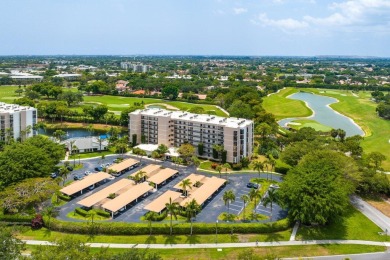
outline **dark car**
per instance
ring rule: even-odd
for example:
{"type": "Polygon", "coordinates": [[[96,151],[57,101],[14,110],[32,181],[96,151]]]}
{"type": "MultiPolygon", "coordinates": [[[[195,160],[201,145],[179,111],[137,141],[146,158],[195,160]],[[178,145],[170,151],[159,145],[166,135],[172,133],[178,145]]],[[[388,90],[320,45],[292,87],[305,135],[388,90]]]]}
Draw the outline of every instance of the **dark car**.
{"type": "Polygon", "coordinates": [[[251,188],[258,189],[259,187],[259,185],[255,183],[250,182],[248,183],[247,184],[247,188],[251,188]]]}
{"type": "Polygon", "coordinates": [[[73,171],[73,167],[71,166],[67,166],[67,168],[69,171],[73,171]]]}
{"type": "Polygon", "coordinates": [[[103,168],[99,166],[100,167],[95,167],[94,169],[95,171],[102,172],[103,170],[103,168]]]}
{"type": "Polygon", "coordinates": [[[83,178],[83,177],[79,175],[76,175],[72,178],[75,180],[82,180],[83,178]]]}

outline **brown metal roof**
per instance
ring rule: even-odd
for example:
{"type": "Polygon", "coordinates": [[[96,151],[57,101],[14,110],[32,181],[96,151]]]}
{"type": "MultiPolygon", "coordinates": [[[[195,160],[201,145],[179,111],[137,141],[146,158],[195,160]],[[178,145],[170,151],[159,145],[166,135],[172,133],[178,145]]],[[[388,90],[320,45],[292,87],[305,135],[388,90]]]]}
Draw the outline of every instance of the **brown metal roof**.
{"type": "Polygon", "coordinates": [[[215,177],[212,177],[207,179],[203,185],[196,190],[180,203],[181,206],[184,206],[193,199],[195,199],[198,204],[201,205],[213,194],[227,181],[224,179],[219,178],[215,177]]]}
{"type": "Polygon", "coordinates": [[[107,172],[109,172],[109,170],[113,170],[114,171],[119,172],[128,168],[140,162],[139,161],[131,158],[129,158],[119,163],[115,164],[112,165],[107,168],[107,172]]]}
{"type": "Polygon", "coordinates": [[[134,184],[134,182],[128,179],[122,179],[103,189],[84,199],[78,202],[77,204],[87,207],[91,207],[96,204],[100,202],[109,196],[110,194],[115,193],[123,188],[134,184]]]}
{"type": "Polygon", "coordinates": [[[153,189],[147,182],[144,182],[135,186],[134,186],[124,193],[115,198],[108,202],[102,205],[102,208],[106,209],[112,212],[116,212],[120,209],[124,207],[128,204],[139,198],[141,196],[147,192],[153,189]]]}
{"type": "Polygon", "coordinates": [[[84,179],[77,181],[74,182],[68,186],[65,187],[60,190],[62,193],[70,196],[82,190],[99,182],[103,180],[111,177],[112,176],[104,172],[98,172],[100,173],[92,174],[90,175],[85,177],[84,179]]]}
{"type": "Polygon", "coordinates": [[[165,209],[166,202],[167,203],[169,203],[169,199],[171,198],[172,202],[179,198],[181,195],[181,193],[169,190],[168,190],[156,199],[143,208],[146,210],[147,210],[159,213],[160,212],[165,209]]]}
{"type": "Polygon", "coordinates": [[[160,184],[175,174],[179,172],[178,171],[173,169],[167,168],[165,168],[158,172],[147,180],[147,181],[152,182],[158,185],[159,184],[160,184]]]}
{"type": "Polygon", "coordinates": [[[147,173],[145,175],[149,177],[152,174],[160,170],[161,170],[161,166],[159,165],[151,164],[131,174],[130,176],[135,177],[135,176],[139,171],[143,171],[147,173]]]}
{"type": "MultiPolygon", "coordinates": [[[[194,174],[190,174],[189,176],[183,179],[183,180],[188,179],[191,181],[192,185],[193,187],[194,185],[197,181],[202,182],[206,180],[207,178],[206,176],[202,175],[194,174]]],[[[180,185],[182,181],[180,182],[173,187],[175,189],[181,190],[183,189],[180,185]]]]}

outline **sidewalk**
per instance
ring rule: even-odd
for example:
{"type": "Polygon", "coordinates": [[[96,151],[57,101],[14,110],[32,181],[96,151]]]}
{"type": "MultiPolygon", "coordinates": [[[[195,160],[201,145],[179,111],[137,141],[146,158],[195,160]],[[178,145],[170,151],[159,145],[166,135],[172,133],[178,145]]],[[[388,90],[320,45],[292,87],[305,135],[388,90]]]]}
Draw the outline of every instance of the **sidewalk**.
{"type": "MultiPolygon", "coordinates": [[[[201,248],[237,248],[252,247],[256,247],[256,242],[250,242],[246,243],[219,243],[199,244],[123,244],[101,243],[86,243],[91,247],[98,248],[102,247],[119,248],[140,248],[163,249],[174,249],[176,248],[180,249],[201,248]]],[[[369,245],[390,247],[390,242],[365,241],[363,240],[312,240],[310,241],[290,241],[268,242],[259,242],[257,247],[292,246],[313,245],[336,244],[344,244],[365,245],[369,245]]],[[[54,243],[48,241],[26,240],[22,240],[28,245],[54,245],[54,243]]]]}

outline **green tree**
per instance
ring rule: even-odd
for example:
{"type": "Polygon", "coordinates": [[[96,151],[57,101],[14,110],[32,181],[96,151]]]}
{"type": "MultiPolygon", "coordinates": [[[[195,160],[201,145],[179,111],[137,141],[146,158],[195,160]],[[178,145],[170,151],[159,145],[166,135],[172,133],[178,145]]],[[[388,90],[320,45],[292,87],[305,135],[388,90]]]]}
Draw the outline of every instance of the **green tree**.
{"type": "Polygon", "coordinates": [[[226,163],[224,164],[223,165],[224,170],[225,168],[226,180],[229,181],[228,176],[228,170],[232,168],[231,167],[229,163],[226,163]]]}
{"type": "Polygon", "coordinates": [[[190,234],[192,237],[193,231],[193,219],[196,215],[197,213],[201,211],[201,207],[197,202],[195,199],[190,200],[192,201],[186,203],[185,208],[187,216],[187,220],[190,221],[190,234]]]}
{"type": "Polygon", "coordinates": [[[263,206],[266,207],[270,204],[270,208],[271,212],[270,220],[272,221],[273,207],[273,203],[277,203],[279,200],[278,193],[276,189],[270,188],[267,193],[267,196],[264,197],[263,202],[263,206]]]}
{"type": "Polygon", "coordinates": [[[61,141],[63,137],[67,136],[66,135],[66,131],[65,133],[64,131],[59,129],[60,130],[56,130],[53,134],[53,137],[57,139],[59,141],[61,141]]]}
{"type": "Polygon", "coordinates": [[[186,162],[187,164],[188,162],[193,155],[194,157],[195,152],[195,148],[190,144],[186,143],[187,144],[183,144],[178,148],[177,152],[183,157],[186,162]]]}
{"type": "Polygon", "coordinates": [[[263,163],[259,161],[255,161],[253,164],[253,168],[258,171],[259,179],[260,177],[260,171],[263,172],[264,170],[264,163],[263,163]]]}
{"type": "Polygon", "coordinates": [[[249,196],[245,194],[240,197],[240,198],[243,202],[244,203],[243,212],[243,218],[244,222],[246,220],[245,215],[246,209],[246,205],[249,200],[249,196]]]}
{"type": "Polygon", "coordinates": [[[230,213],[230,203],[235,201],[236,198],[234,193],[233,190],[227,190],[229,191],[225,191],[223,195],[223,200],[228,209],[228,216],[230,213]]]}
{"type": "Polygon", "coordinates": [[[189,189],[187,188],[192,189],[192,184],[193,184],[190,179],[183,179],[180,183],[179,185],[182,189],[184,194],[187,198],[188,194],[188,193],[187,189],[189,189]]]}
{"type": "Polygon", "coordinates": [[[254,213],[257,205],[257,200],[260,196],[260,194],[258,190],[259,189],[256,189],[252,188],[249,193],[249,195],[250,201],[254,201],[254,206],[253,211],[254,213]]]}
{"type": "Polygon", "coordinates": [[[194,156],[192,156],[191,160],[193,165],[195,166],[195,171],[197,171],[197,168],[200,166],[201,162],[198,157],[194,156]]]}
{"type": "Polygon", "coordinates": [[[25,243],[24,243],[19,239],[13,236],[9,228],[8,228],[1,224],[0,229],[0,258],[3,259],[21,259],[22,257],[22,253],[25,249],[25,243]]]}
{"type": "Polygon", "coordinates": [[[216,169],[219,173],[221,179],[221,173],[223,168],[222,165],[218,165],[216,168],[216,169]]]}
{"type": "Polygon", "coordinates": [[[170,235],[172,235],[173,229],[173,216],[176,220],[177,218],[177,214],[179,210],[179,204],[177,202],[173,202],[171,198],[169,198],[169,202],[165,204],[166,208],[167,211],[170,216],[170,235]]]}
{"type": "Polygon", "coordinates": [[[169,86],[165,86],[162,90],[162,95],[163,97],[168,99],[173,100],[177,99],[179,92],[179,91],[178,87],[170,85],[169,86]]]}
{"type": "Polygon", "coordinates": [[[215,150],[218,156],[219,162],[221,165],[222,159],[222,152],[224,149],[225,148],[221,145],[216,144],[212,146],[212,149],[215,150]]]}
{"type": "Polygon", "coordinates": [[[149,236],[153,235],[152,234],[152,221],[157,218],[157,213],[150,211],[146,213],[145,216],[145,220],[147,220],[149,224],[149,236]]]}

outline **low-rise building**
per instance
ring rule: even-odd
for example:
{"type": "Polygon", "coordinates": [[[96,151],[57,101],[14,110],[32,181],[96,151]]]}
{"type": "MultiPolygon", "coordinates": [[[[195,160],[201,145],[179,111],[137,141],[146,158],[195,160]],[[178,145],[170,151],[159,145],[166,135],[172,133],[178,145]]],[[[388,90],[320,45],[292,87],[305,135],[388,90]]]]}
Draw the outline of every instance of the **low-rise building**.
{"type": "Polygon", "coordinates": [[[92,136],[90,137],[83,137],[71,138],[66,140],[60,143],[64,144],[67,150],[70,154],[75,153],[84,153],[101,151],[109,149],[108,148],[108,143],[107,139],[103,139],[98,137],[92,136]]]}

